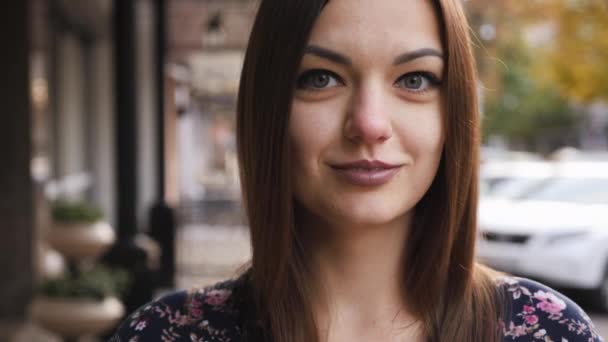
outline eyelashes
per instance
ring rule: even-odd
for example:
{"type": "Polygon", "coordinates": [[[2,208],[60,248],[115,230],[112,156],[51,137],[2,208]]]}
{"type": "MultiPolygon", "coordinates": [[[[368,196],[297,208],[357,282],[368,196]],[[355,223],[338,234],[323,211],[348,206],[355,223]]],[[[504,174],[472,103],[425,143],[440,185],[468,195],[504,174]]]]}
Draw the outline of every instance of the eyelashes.
{"type": "Polygon", "coordinates": [[[339,86],[344,84],[343,80],[336,74],[328,70],[320,69],[312,69],[301,74],[297,79],[296,84],[297,88],[301,89],[316,90],[320,90],[331,87],[339,86]]]}
{"type": "Polygon", "coordinates": [[[422,92],[427,91],[440,86],[441,84],[441,80],[433,74],[429,72],[419,71],[415,72],[412,72],[405,74],[399,78],[395,85],[406,89],[413,92],[422,92]]]}
{"type": "MultiPolygon", "coordinates": [[[[302,73],[296,80],[296,89],[312,91],[321,91],[326,89],[345,85],[344,80],[334,72],[324,69],[312,69],[302,73]]],[[[402,88],[406,91],[413,93],[420,93],[435,89],[441,85],[442,81],[433,73],[426,71],[415,71],[404,74],[397,79],[393,85],[397,88],[402,88]]]]}

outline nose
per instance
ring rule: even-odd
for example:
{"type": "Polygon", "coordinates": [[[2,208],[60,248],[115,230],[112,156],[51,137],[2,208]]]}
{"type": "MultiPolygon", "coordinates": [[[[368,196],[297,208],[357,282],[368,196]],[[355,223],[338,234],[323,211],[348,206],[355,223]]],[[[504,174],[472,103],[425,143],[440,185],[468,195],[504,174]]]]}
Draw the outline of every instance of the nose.
{"type": "Polygon", "coordinates": [[[344,134],[346,138],[354,142],[366,144],[374,144],[381,143],[391,138],[393,133],[390,117],[385,104],[385,95],[380,86],[367,85],[361,87],[355,91],[344,126],[344,134]]]}

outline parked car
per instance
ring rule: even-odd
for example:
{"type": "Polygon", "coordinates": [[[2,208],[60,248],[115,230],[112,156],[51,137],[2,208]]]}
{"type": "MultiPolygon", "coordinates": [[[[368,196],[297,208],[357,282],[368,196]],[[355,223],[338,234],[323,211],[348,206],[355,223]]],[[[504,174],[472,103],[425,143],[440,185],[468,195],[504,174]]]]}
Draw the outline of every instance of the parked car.
{"type": "Polygon", "coordinates": [[[527,192],[532,190],[544,181],[551,177],[555,173],[554,163],[541,160],[501,160],[497,161],[488,161],[483,163],[480,168],[480,196],[495,199],[507,199],[519,197],[527,192]]]}
{"type": "Polygon", "coordinates": [[[538,279],[560,287],[592,290],[601,309],[608,311],[608,162],[554,162],[552,175],[530,189],[510,198],[483,197],[480,202],[479,211],[479,226],[480,236],[477,252],[479,260],[499,270],[514,274],[538,279]]]}
{"type": "Polygon", "coordinates": [[[482,146],[480,152],[480,157],[482,162],[495,161],[520,161],[541,160],[543,159],[540,155],[532,152],[526,151],[517,151],[494,147],[486,146],[482,146]]]}

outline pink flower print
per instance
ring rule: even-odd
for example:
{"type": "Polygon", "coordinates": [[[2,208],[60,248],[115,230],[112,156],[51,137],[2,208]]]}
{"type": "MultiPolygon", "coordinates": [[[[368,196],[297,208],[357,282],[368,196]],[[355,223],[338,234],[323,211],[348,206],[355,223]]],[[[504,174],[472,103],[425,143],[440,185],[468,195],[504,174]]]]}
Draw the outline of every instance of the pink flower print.
{"type": "Polygon", "coordinates": [[[144,329],[146,326],[146,321],[144,320],[140,321],[139,321],[135,327],[136,332],[137,331],[140,331],[144,329]]]}
{"type": "Polygon", "coordinates": [[[507,290],[513,293],[513,298],[515,299],[519,299],[522,295],[531,296],[531,294],[529,290],[525,287],[521,286],[516,286],[512,287],[507,290]]]}
{"type": "Polygon", "coordinates": [[[208,292],[204,301],[208,304],[210,305],[217,306],[222,305],[227,300],[231,293],[231,291],[227,290],[212,290],[208,292]]]}
{"type": "Polygon", "coordinates": [[[553,293],[541,291],[537,291],[534,295],[534,298],[540,301],[536,306],[536,307],[549,314],[549,318],[553,320],[557,320],[562,317],[562,312],[566,307],[565,302],[557,297],[553,293]]]}
{"type": "Polygon", "coordinates": [[[513,299],[517,299],[516,300],[520,298],[521,296],[521,291],[519,290],[515,290],[513,293],[513,299]]]}
{"type": "Polygon", "coordinates": [[[193,308],[195,307],[191,308],[190,307],[189,314],[193,319],[198,319],[202,317],[202,313],[203,313],[201,309],[199,308],[193,308]]]}
{"type": "Polygon", "coordinates": [[[525,336],[527,333],[525,325],[518,325],[516,326],[512,320],[509,325],[508,329],[504,328],[504,335],[507,336],[519,337],[520,336],[525,336]]]}
{"type": "Polygon", "coordinates": [[[524,336],[527,334],[526,327],[523,325],[517,325],[519,326],[515,326],[514,332],[514,336],[520,337],[518,336],[524,336]]]}
{"type": "Polygon", "coordinates": [[[537,324],[539,320],[537,315],[530,315],[529,316],[525,316],[525,322],[529,325],[533,325],[537,324]]]}
{"type": "Polygon", "coordinates": [[[531,306],[525,305],[524,306],[524,313],[526,314],[530,314],[534,312],[535,310],[535,308],[531,306]]]}
{"type": "Polygon", "coordinates": [[[576,331],[577,335],[580,335],[586,333],[589,329],[589,327],[584,323],[579,320],[574,321],[573,319],[572,321],[569,325],[568,323],[568,330],[571,331],[576,331]]]}
{"type": "Polygon", "coordinates": [[[533,335],[535,339],[542,339],[546,334],[547,333],[545,329],[542,329],[538,331],[533,335]]]}
{"type": "Polygon", "coordinates": [[[188,315],[194,319],[199,319],[202,317],[203,313],[201,306],[202,306],[202,302],[197,299],[199,298],[194,298],[191,302],[188,308],[188,315]]]}
{"type": "Polygon", "coordinates": [[[194,307],[199,307],[203,304],[202,303],[199,299],[200,298],[196,297],[191,300],[190,305],[194,307]]]}
{"type": "Polygon", "coordinates": [[[187,325],[191,324],[192,320],[190,316],[186,315],[183,315],[178,312],[174,322],[178,325],[181,326],[187,325]]]}

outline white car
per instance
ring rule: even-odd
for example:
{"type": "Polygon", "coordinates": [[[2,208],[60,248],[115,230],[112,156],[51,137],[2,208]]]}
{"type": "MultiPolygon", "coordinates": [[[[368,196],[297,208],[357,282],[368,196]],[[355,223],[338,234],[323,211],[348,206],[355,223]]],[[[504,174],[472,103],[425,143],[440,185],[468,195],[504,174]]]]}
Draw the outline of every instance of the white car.
{"type": "Polygon", "coordinates": [[[477,249],[477,256],[479,260],[499,270],[514,274],[536,278],[557,286],[596,291],[597,302],[602,309],[608,311],[608,162],[555,162],[552,176],[542,180],[531,189],[510,198],[481,197],[479,209],[479,223],[480,237],[477,249]]]}
{"type": "Polygon", "coordinates": [[[480,168],[480,194],[482,197],[499,198],[514,198],[519,197],[532,190],[543,181],[554,175],[555,169],[555,163],[541,160],[518,160],[512,161],[504,160],[484,162],[480,168]]]}

